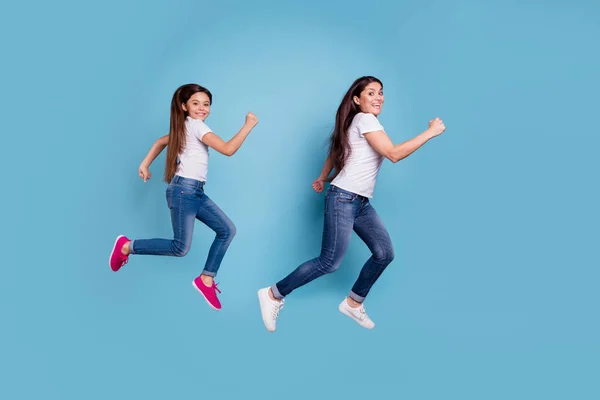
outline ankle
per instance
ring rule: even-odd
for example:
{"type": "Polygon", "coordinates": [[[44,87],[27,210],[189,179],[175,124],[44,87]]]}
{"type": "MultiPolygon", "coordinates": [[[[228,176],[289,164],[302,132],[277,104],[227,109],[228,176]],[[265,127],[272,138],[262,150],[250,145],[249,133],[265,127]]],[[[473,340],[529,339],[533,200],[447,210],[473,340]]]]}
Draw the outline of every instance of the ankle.
{"type": "Polygon", "coordinates": [[[202,282],[207,286],[209,286],[209,287],[213,285],[213,282],[214,280],[212,276],[210,276],[202,274],[201,277],[202,282]]]}
{"type": "Polygon", "coordinates": [[[274,301],[279,302],[280,300],[276,298],[275,297],[273,293],[272,288],[269,288],[268,294],[270,299],[274,301]]]}
{"type": "Polygon", "coordinates": [[[358,308],[363,304],[359,302],[358,302],[353,299],[349,297],[347,297],[346,301],[348,305],[352,308],[358,308]]]}
{"type": "Polygon", "coordinates": [[[131,254],[130,253],[130,240],[123,245],[123,246],[121,250],[122,254],[127,255],[131,254]]]}

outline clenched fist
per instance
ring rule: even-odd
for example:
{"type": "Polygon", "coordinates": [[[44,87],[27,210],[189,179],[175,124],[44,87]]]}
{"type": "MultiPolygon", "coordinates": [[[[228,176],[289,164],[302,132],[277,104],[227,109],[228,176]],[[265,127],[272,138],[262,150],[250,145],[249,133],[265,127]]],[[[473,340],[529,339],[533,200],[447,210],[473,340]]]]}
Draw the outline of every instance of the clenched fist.
{"type": "Polygon", "coordinates": [[[324,180],[320,177],[319,177],[312,183],[312,187],[315,192],[320,193],[323,191],[324,187],[324,180]]]}
{"type": "Polygon", "coordinates": [[[146,165],[142,164],[141,164],[138,171],[139,176],[146,182],[150,179],[151,175],[151,174],[148,167],[146,165]]]}
{"type": "Polygon", "coordinates": [[[429,124],[429,129],[432,135],[432,137],[438,136],[444,132],[446,128],[443,122],[440,118],[436,117],[436,118],[430,121],[429,124]]]}
{"type": "Polygon", "coordinates": [[[246,115],[246,124],[250,126],[252,128],[257,125],[258,121],[258,119],[255,114],[254,114],[250,112],[246,115]]]}

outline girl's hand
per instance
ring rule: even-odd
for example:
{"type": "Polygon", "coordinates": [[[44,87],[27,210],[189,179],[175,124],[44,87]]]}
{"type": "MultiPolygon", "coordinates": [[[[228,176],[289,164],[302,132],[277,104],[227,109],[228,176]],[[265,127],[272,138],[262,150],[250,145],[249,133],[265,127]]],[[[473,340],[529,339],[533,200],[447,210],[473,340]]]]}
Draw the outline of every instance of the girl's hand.
{"type": "Polygon", "coordinates": [[[323,179],[320,177],[319,176],[312,184],[312,188],[316,191],[314,192],[320,193],[323,191],[324,187],[324,179],[323,179]]]}
{"type": "Polygon", "coordinates": [[[139,166],[139,176],[146,182],[150,179],[151,175],[151,174],[148,167],[143,164],[139,166]]]}
{"type": "Polygon", "coordinates": [[[445,130],[446,128],[443,122],[440,118],[436,117],[436,118],[430,121],[429,124],[429,131],[431,132],[431,136],[434,137],[441,135],[445,130]]]}
{"type": "Polygon", "coordinates": [[[255,127],[257,125],[258,121],[256,115],[250,112],[246,116],[246,125],[247,125],[251,128],[255,127]]]}

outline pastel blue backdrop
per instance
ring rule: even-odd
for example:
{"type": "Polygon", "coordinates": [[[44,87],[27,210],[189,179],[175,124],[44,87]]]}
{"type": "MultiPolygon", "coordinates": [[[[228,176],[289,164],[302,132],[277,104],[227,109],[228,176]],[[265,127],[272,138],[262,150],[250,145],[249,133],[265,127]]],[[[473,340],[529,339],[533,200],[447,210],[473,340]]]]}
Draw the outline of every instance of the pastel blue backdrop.
{"type": "Polygon", "coordinates": [[[599,399],[600,351],[598,244],[598,121],[600,4],[592,1],[297,1],[117,1],[87,2],[61,0],[3,3],[0,11],[2,147],[2,266],[0,278],[0,399],[162,399],[215,398],[475,400],[599,399]],[[337,105],[352,80],[366,73],[383,80],[387,100],[380,120],[397,144],[424,130],[432,117],[443,117],[448,131],[399,164],[384,163],[373,202],[389,229],[398,256],[374,288],[365,305],[377,325],[374,331],[364,330],[336,310],[370,253],[355,236],[340,271],[316,281],[290,295],[274,335],[264,330],[255,291],[280,279],[300,263],[319,254],[324,199],[309,187],[321,168],[337,105]],[[206,85],[215,95],[208,124],[225,139],[239,130],[248,111],[255,112],[261,121],[233,159],[212,153],[207,192],[229,215],[239,230],[218,276],[224,308],[219,314],[208,308],[190,282],[201,270],[213,233],[197,223],[191,252],[184,258],[136,257],[117,275],[108,269],[108,255],[117,233],[139,238],[171,236],[162,178],[164,154],[152,165],[153,178],[145,185],[137,176],[138,165],[156,138],[168,132],[169,105],[174,88],[191,81],[206,85]]]}

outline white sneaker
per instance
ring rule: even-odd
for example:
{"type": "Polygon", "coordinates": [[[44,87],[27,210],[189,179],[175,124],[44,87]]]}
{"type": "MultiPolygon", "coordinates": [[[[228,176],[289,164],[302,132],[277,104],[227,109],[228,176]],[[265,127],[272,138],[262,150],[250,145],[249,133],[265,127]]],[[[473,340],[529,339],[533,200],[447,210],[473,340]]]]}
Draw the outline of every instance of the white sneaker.
{"type": "Polygon", "coordinates": [[[274,332],[276,328],[276,322],[278,318],[280,310],[283,308],[285,300],[283,299],[279,301],[272,300],[269,295],[270,286],[259,290],[258,295],[261,311],[263,321],[266,327],[270,332],[274,332]]]}
{"type": "Polygon", "coordinates": [[[362,326],[368,329],[373,329],[375,325],[373,321],[369,318],[365,311],[365,307],[361,305],[360,307],[356,308],[351,307],[347,302],[346,297],[340,304],[338,308],[344,314],[352,318],[362,326]]]}

